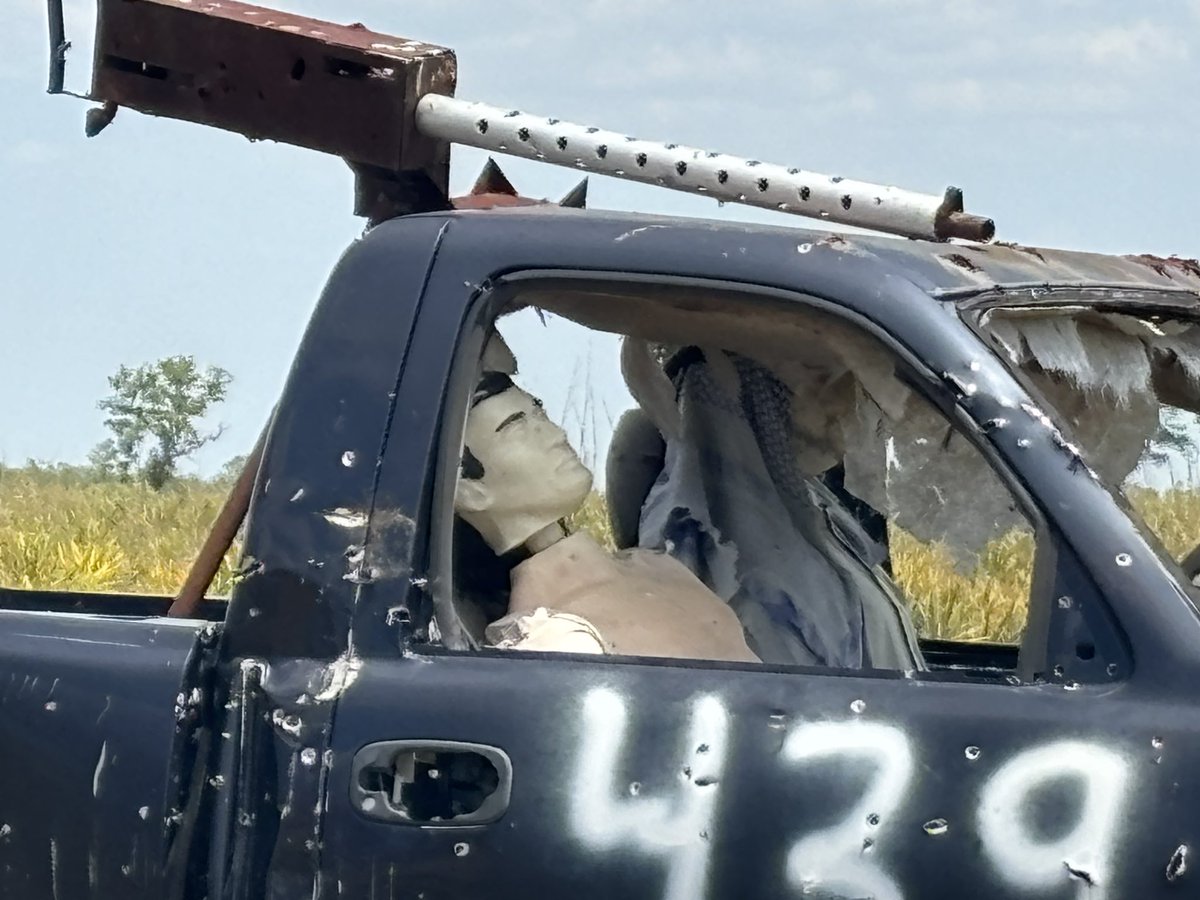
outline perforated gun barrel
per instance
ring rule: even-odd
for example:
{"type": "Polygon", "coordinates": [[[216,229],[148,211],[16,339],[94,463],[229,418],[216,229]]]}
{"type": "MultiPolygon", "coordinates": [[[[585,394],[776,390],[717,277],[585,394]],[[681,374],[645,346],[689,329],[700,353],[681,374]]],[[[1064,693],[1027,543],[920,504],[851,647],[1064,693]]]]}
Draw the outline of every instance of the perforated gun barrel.
{"type": "Polygon", "coordinates": [[[425,136],[493,151],[708,196],[721,201],[740,203],[909,237],[940,240],[955,237],[987,241],[995,230],[991,220],[962,213],[962,192],[952,186],[941,196],[926,194],[756,161],[679,145],[637,139],[614,132],[444,96],[424,96],[416,106],[416,126],[425,136]]]}

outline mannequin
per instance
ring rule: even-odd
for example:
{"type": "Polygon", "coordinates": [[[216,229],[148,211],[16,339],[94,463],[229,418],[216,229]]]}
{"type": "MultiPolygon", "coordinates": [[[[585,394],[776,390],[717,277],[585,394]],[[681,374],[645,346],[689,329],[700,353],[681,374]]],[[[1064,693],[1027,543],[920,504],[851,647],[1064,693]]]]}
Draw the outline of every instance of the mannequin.
{"type": "Polygon", "coordinates": [[[678,561],[661,552],[639,549],[610,554],[585,533],[570,534],[563,521],[582,506],[592,487],[592,476],[570,446],[563,430],[546,416],[540,401],[518,388],[504,372],[486,371],[480,380],[467,418],[461,476],[454,497],[456,511],[498,555],[522,552],[528,556],[512,570],[509,613],[486,628],[488,642],[503,649],[571,652],[758,662],[745,641],[741,625],[733,611],[678,561]]]}

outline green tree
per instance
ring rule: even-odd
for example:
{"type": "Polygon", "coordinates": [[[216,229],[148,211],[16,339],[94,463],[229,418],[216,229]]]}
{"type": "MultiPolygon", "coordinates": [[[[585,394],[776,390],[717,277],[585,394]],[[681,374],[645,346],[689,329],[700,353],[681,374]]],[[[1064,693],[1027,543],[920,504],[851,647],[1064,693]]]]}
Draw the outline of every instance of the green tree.
{"type": "Polygon", "coordinates": [[[122,366],[108,379],[111,393],[97,404],[108,416],[104,423],[113,435],[93,449],[89,459],[98,469],[126,480],[138,476],[157,491],[175,476],[178,462],[221,435],[224,427],[206,433],[200,430],[201,421],[212,407],[224,400],[232,376],[225,370],[215,366],[199,367],[192,356],[177,355],[134,368],[122,366]]]}
{"type": "Polygon", "coordinates": [[[211,479],[214,484],[224,487],[231,487],[241,475],[248,459],[248,454],[240,454],[231,458],[224,464],[219,472],[211,479]]]}

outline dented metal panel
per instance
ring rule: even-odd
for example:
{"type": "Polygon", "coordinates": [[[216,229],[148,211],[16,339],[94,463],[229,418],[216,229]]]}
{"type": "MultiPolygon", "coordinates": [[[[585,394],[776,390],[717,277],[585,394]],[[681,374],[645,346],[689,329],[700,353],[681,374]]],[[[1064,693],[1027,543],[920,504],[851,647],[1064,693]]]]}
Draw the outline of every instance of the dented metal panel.
{"type": "Polygon", "coordinates": [[[442,193],[447,188],[449,148],[416,132],[412,107],[426,93],[454,93],[457,63],[450,49],[370,31],[360,24],[344,26],[228,0],[101,0],[98,17],[92,97],[151,114],[178,118],[241,133],[252,139],[276,140],[342,156],[350,161],[390,171],[423,171],[442,193]]]}

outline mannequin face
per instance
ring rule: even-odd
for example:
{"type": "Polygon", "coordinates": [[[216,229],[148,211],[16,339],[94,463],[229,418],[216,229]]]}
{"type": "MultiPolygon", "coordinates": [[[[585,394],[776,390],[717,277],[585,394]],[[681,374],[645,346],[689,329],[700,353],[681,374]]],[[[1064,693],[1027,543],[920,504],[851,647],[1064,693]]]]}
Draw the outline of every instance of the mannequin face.
{"type": "Polygon", "coordinates": [[[540,402],[519,388],[511,387],[477,403],[467,416],[465,445],[483,470],[481,477],[467,477],[479,472],[469,461],[456,491],[456,511],[478,530],[498,554],[521,545],[535,533],[578,510],[591,489],[592,477],[567,441],[565,432],[545,415],[540,402]]]}

